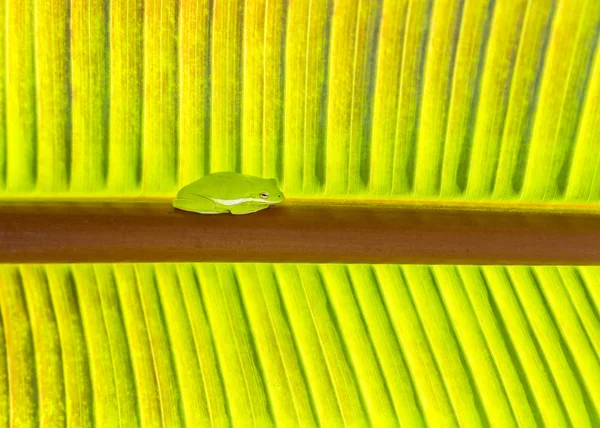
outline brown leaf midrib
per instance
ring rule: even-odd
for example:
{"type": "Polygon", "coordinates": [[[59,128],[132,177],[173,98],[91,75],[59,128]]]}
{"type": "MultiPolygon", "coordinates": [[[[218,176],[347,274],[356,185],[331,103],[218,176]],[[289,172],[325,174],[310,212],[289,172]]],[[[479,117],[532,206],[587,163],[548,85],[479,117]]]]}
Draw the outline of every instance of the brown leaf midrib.
{"type": "Polygon", "coordinates": [[[600,215],[591,213],[505,212],[465,209],[437,209],[433,207],[413,208],[382,204],[345,204],[285,203],[251,215],[200,215],[172,209],[170,202],[77,203],[57,202],[20,202],[4,202],[0,208],[0,263],[157,262],[286,262],[480,264],[600,264],[600,215]]]}

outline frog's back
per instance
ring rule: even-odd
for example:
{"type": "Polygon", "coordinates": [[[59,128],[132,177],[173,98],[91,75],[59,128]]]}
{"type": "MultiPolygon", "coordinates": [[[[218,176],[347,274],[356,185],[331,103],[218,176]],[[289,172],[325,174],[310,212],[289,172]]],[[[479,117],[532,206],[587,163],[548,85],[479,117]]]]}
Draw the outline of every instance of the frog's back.
{"type": "Polygon", "coordinates": [[[225,194],[233,192],[246,193],[250,188],[251,184],[247,177],[242,174],[229,172],[215,172],[207,175],[185,186],[180,190],[179,194],[183,195],[189,193],[210,197],[218,198],[225,194]]]}

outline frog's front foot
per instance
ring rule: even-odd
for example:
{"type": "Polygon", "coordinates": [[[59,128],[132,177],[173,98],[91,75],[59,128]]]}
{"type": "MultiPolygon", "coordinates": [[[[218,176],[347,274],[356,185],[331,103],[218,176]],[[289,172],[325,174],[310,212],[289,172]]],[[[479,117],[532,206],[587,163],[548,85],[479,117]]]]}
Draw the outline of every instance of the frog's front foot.
{"type": "Polygon", "coordinates": [[[263,210],[269,207],[269,205],[265,204],[256,205],[250,206],[242,204],[241,204],[237,206],[232,206],[229,210],[231,214],[238,215],[253,213],[258,211],[263,210]]]}

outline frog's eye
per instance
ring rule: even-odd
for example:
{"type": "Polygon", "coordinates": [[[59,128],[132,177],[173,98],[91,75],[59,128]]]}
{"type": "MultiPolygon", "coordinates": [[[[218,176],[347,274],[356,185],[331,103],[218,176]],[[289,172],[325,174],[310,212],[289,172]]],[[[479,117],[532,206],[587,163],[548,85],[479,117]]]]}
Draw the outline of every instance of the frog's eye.
{"type": "Polygon", "coordinates": [[[264,199],[268,199],[269,198],[269,194],[267,192],[263,192],[259,194],[260,198],[264,199]]]}

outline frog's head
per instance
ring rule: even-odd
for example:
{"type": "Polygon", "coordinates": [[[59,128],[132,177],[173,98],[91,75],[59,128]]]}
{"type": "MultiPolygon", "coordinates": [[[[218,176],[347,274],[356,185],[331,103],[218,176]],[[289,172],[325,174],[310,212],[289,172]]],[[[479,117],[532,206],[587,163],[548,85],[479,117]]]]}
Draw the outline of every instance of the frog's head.
{"type": "Polygon", "coordinates": [[[285,198],[283,192],[279,189],[278,184],[276,179],[272,178],[268,179],[264,179],[259,188],[259,193],[252,195],[253,199],[269,204],[277,204],[283,202],[285,198]]]}

